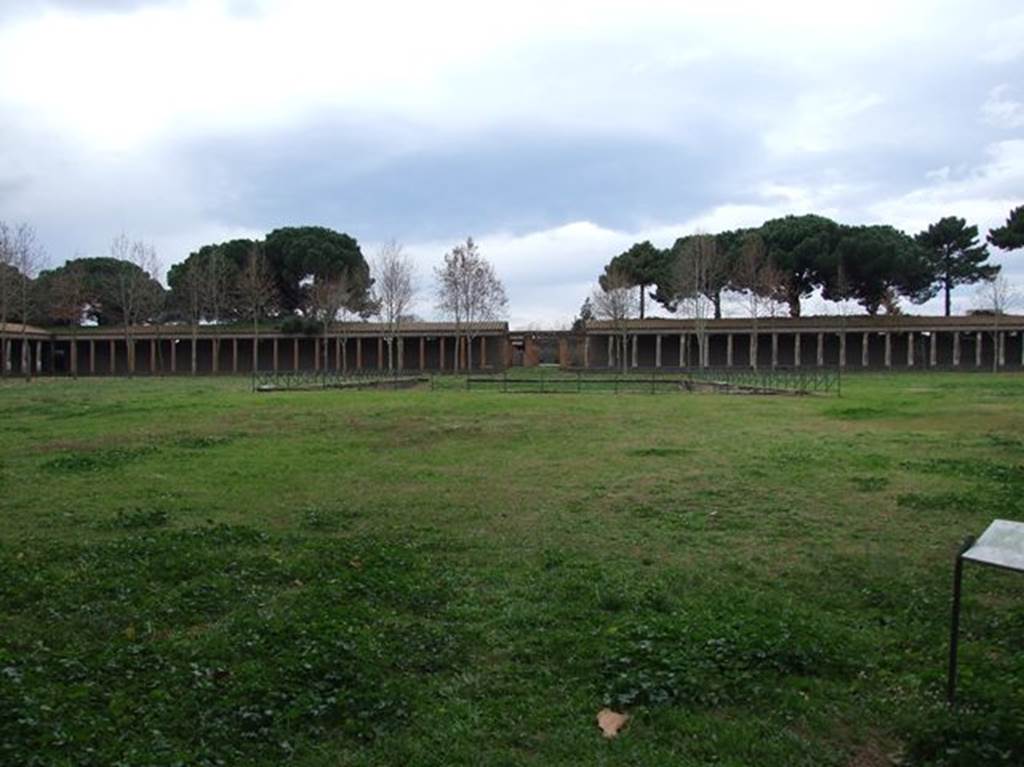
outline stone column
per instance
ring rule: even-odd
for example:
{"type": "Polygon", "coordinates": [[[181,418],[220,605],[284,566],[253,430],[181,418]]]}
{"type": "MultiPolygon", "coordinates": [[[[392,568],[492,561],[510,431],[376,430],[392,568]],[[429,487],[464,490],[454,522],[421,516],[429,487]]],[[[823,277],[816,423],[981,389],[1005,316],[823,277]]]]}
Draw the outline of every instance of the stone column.
{"type": "Polygon", "coordinates": [[[89,344],[89,370],[90,374],[95,374],[96,370],[96,348],[94,339],[90,339],[89,344]]]}
{"type": "Polygon", "coordinates": [[[590,338],[584,330],[583,349],[582,353],[583,357],[583,368],[588,370],[589,366],[589,352],[590,338]]]}
{"type": "Polygon", "coordinates": [[[773,369],[778,366],[778,333],[772,332],[772,357],[771,364],[773,369]]]}
{"type": "Polygon", "coordinates": [[[634,369],[638,367],[638,335],[634,334],[632,337],[632,354],[631,365],[634,369]]]}
{"type": "Polygon", "coordinates": [[[655,356],[655,367],[659,369],[662,365],[662,337],[661,333],[656,335],[655,356]]]}
{"type": "MultiPolygon", "coordinates": [[[[362,349],[362,337],[356,337],[355,341],[356,345],[356,370],[362,370],[363,366],[362,349]]],[[[443,339],[442,341],[442,353],[443,351],[443,339]]]]}
{"type": "Polygon", "coordinates": [[[998,332],[998,367],[1005,367],[1006,361],[1005,348],[1006,350],[1006,332],[998,332]]]}
{"type": "Polygon", "coordinates": [[[278,372],[279,368],[279,339],[275,337],[272,343],[272,356],[273,372],[278,372]]]}
{"type": "Polygon", "coordinates": [[[758,365],[758,355],[759,351],[758,346],[758,334],[755,332],[751,332],[749,336],[749,363],[752,368],[756,369],[758,365]]]}
{"type": "Polygon", "coordinates": [[[377,352],[377,366],[378,370],[382,370],[384,367],[384,340],[382,336],[378,337],[377,352]]]}
{"type": "Polygon", "coordinates": [[[150,339],[150,359],[149,370],[150,374],[154,374],[156,371],[156,346],[157,342],[156,339],[150,339]]]}
{"type": "Polygon", "coordinates": [[[342,341],[340,336],[335,336],[335,372],[343,372],[342,357],[342,341]]]}
{"type": "Polygon", "coordinates": [[[688,342],[686,333],[681,333],[679,339],[679,367],[682,368],[686,367],[687,359],[687,344],[688,342]]]}
{"type": "Polygon", "coordinates": [[[929,339],[929,364],[931,368],[937,366],[937,355],[938,331],[933,330],[930,334],[929,339]]]}
{"type": "Polygon", "coordinates": [[[321,339],[317,336],[314,340],[314,347],[313,351],[314,361],[314,372],[318,372],[320,370],[321,352],[321,339]]]}
{"type": "Polygon", "coordinates": [[[425,337],[421,336],[419,342],[419,368],[421,371],[425,369],[426,361],[425,337]]]}
{"type": "Polygon", "coordinates": [[[794,334],[794,367],[801,367],[801,334],[798,332],[794,334]]]}
{"type": "Polygon", "coordinates": [[[35,365],[36,373],[38,374],[42,372],[42,344],[40,341],[36,341],[35,346],[36,351],[35,356],[35,365]]]}
{"type": "Polygon", "coordinates": [[[614,336],[608,336],[607,341],[607,365],[609,368],[614,367],[614,336]]]}
{"type": "Polygon", "coordinates": [[[913,332],[908,332],[907,337],[907,367],[914,367],[914,343],[915,341],[913,332]]]}
{"type": "Polygon", "coordinates": [[[479,350],[479,357],[478,368],[482,370],[486,367],[486,337],[481,335],[479,342],[480,349],[479,350]]]}
{"type": "Polygon", "coordinates": [[[233,346],[232,349],[232,372],[237,374],[238,370],[238,341],[237,337],[232,339],[233,346]]]}
{"type": "Polygon", "coordinates": [[[733,367],[733,334],[729,333],[726,336],[726,363],[727,367],[733,367]]]}
{"type": "Polygon", "coordinates": [[[109,365],[111,374],[116,376],[116,343],[114,340],[110,340],[109,344],[110,348],[110,361],[109,365]]]}
{"type": "Polygon", "coordinates": [[[838,334],[839,340],[839,364],[840,368],[845,368],[847,363],[846,356],[846,334],[845,331],[838,334]]]}
{"type": "Polygon", "coordinates": [[[78,370],[77,359],[77,342],[73,337],[69,342],[69,367],[72,375],[77,377],[78,370]]]}
{"type": "Polygon", "coordinates": [[[293,371],[299,370],[300,358],[300,339],[297,337],[293,339],[293,371]]]}
{"type": "Polygon", "coordinates": [[[865,331],[862,335],[862,367],[868,367],[870,362],[870,333],[865,331]]]}
{"type": "Polygon", "coordinates": [[[958,330],[953,333],[953,350],[952,354],[953,358],[953,367],[960,367],[961,352],[960,335],[958,330]]]}
{"type": "Polygon", "coordinates": [[[445,340],[444,336],[439,336],[439,370],[442,371],[444,370],[445,360],[445,340]]]}
{"type": "Polygon", "coordinates": [[[816,362],[818,367],[822,367],[824,364],[824,334],[820,331],[817,336],[816,362]]]}
{"type": "Polygon", "coordinates": [[[176,361],[176,351],[178,343],[177,339],[172,338],[170,341],[170,371],[172,374],[176,373],[177,368],[176,361]]]}
{"type": "Polygon", "coordinates": [[[983,333],[979,330],[976,334],[975,360],[976,367],[982,367],[983,340],[983,333]]]}
{"type": "Polygon", "coordinates": [[[891,367],[892,361],[891,351],[892,353],[891,332],[884,332],[884,364],[886,368],[891,367]]]}

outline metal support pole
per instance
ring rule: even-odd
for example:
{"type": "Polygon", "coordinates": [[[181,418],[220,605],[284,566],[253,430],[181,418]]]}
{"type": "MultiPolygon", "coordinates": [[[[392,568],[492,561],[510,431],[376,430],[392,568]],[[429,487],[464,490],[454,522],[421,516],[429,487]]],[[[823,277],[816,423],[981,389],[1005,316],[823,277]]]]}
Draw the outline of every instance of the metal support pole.
{"type": "Polygon", "coordinates": [[[961,597],[963,555],[974,543],[976,539],[972,536],[967,536],[957,553],[955,558],[951,621],[947,689],[947,701],[950,706],[954,706],[956,689],[958,640],[961,597]]]}

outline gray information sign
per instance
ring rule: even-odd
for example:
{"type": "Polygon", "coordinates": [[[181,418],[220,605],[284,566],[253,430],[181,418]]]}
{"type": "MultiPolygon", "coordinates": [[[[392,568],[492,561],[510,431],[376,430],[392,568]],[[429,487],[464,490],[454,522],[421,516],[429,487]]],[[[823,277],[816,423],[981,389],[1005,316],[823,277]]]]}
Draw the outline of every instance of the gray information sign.
{"type": "Polygon", "coordinates": [[[1024,523],[1005,520],[994,520],[979,538],[968,537],[960,548],[955,559],[947,691],[947,699],[951,705],[955,703],[957,672],[957,655],[963,562],[970,562],[1017,572],[1024,572],[1024,523]]]}
{"type": "Polygon", "coordinates": [[[1004,520],[994,520],[976,542],[962,555],[964,559],[987,565],[1024,572],[1024,523],[1004,520]]]}

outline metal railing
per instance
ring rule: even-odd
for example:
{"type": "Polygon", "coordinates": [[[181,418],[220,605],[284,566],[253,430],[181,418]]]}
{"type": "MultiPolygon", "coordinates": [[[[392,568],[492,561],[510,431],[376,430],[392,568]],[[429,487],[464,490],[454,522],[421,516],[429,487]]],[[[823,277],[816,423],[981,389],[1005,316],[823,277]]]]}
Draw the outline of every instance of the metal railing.
{"type": "Polygon", "coordinates": [[[408,371],[354,371],[294,370],[292,371],[260,371],[252,374],[252,390],[259,392],[307,390],[323,389],[403,388],[429,382],[430,378],[422,374],[408,371]]]}
{"type": "Polygon", "coordinates": [[[689,371],[686,375],[692,380],[759,392],[796,392],[800,393],[841,391],[841,377],[840,368],[777,368],[708,368],[689,371]]]}
{"type": "Polygon", "coordinates": [[[727,393],[776,394],[842,393],[840,368],[776,368],[772,369],[726,368],[615,371],[609,370],[582,370],[572,371],[556,368],[520,368],[487,374],[443,373],[426,373],[422,371],[334,371],[326,370],[262,371],[252,374],[252,390],[260,392],[329,389],[399,389],[428,384],[431,390],[497,391],[503,393],[645,393],[649,394],[688,391],[715,391],[727,393]]]}
{"type": "Polygon", "coordinates": [[[803,369],[793,368],[758,369],[704,368],[667,371],[634,371],[625,373],[610,371],[547,371],[536,369],[481,376],[468,376],[465,380],[465,390],[497,391],[504,393],[576,393],[593,392],[616,393],[662,393],[705,390],[736,393],[765,394],[783,393],[798,394],[841,392],[841,377],[838,368],[803,369]]]}

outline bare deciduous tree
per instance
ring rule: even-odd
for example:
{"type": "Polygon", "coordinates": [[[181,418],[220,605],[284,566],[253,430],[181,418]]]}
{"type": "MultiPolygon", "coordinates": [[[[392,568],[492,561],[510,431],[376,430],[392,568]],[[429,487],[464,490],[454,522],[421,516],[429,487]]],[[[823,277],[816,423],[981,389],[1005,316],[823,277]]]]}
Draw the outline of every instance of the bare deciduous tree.
{"type": "Polygon", "coordinates": [[[67,323],[72,337],[70,343],[71,347],[70,372],[77,379],[76,348],[77,341],[76,336],[77,330],[81,324],[84,309],[89,300],[85,272],[80,262],[76,260],[60,271],[53,279],[46,301],[49,307],[49,315],[59,322],[67,323]]]}
{"type": "Polygon", "coordinates": [[[238,278],[237,290],[239,302],[253,321],[253,371],[259,370],[259,321],[266,316],[275,306],[277,298],[277,290],[263,249],[258,244],[253,244],[248,253],[245,265],[238,278]]]}
{"type": "Polygon", "coordinates": [[[205,267],[203,271],[203,291],[204,313],[214,326],[214,335],[212,339],[212,352],[215,360],[219,359],[220,347],[219,326],[229,306],[233,287],[232,283],[233,267],[220,248],[216,247],[212,249],[205,262],[205,267]]]}
{"type": "Polygon", "coordinates": [[[779,286],[783,278],[768,256],[764,240],[756,233],[750,233],[743,240],[734,278],[735,287],[742,291],[752,326],[749,356],[751,368],[758,368],[758,340],[759,322],[762,317],[775,317],[779,308],[781,297],[779,286]]]}
{"type": "MultiPolygon", "coordinates": [[[[10,239],[10,245],[13,255],[13,264],[18,276],[16,278],[16,296],[19,309],[22,329],[21,339],[22,371],[26,380],[30,380],[32,373],[31,357],[28,344],[27,324],[32,310],[32,282],[42,265],[43,259],[43,252],[37,241],[35,230],[28,223],[22,223],[16,226],[10,239]]],[[[38,357],[36,363],[37,367],[39,363],[38,357]]]]}
{"type": "Polygon", "coordinates": [[[415,282],[415,268],[411,259],[404,253],[400,244],[392,240],[381,247],[374,260],[373,269],[375,280],[373,290],[374,301],[379,315],[386,325],[387,360],[388,370],[400,369],[404,366],[404,362],[400,337],[400,326],[414,300],[416,291],[415,282]],[[398,343],[398,354],[394,354],[396,342],[398,343]]]}
{"type": "Polygon", "coordinates": [[[708,298],[718,261],[716,242],[713,236],[698,232],[694,237],[690,238],[679,254],[674,265],[674,281],[680,309],[694,320],[694,327],[698,345],[699,367],[703,368],[708,366],[710,360],[707,339],[707,322],[714,312],[713,302],[708,298]]]}
{"type": "Polygon", "coordinates": [[[343,271],[336,276],[320,278],[314,281],[309,290],[308,310],[311,317],[319,321],[322,326],[323,347],[322,351],[324,370],[328,367],[328,338],[342,314],[349,311],[349,307],[355,299],[357,289],[347,272],[343,271]]]}
{"type": "Polygon", "coordinates": [[[150,317],[157,308],[160,296],[154,286],[158,267],[156,253],[153,246],[140,240],[131,241],[124,232],[112,240],[110,251],[111,257],[123,262],[124,266],[116,270],[111,284],[106,287],[118,308],[125,337],[127,369],[129,376],[135,373],[135,352],[134,333],[137,326],[150,317]]]}
{"type": "Polygon", "coordinates": [[[1000,362],[1000,352],[1005,341],[1002,337],[1000,332],[1003,317],[1015,306],[1020,302],[1020,296],[1004,275],[997,274],[990,279],[983,281],[977,290],[975,295],[976,313],[990,315],[992,322],[990,333],[993,341],[993,372],[997,372],[1000,362]]]}
{"type": "Polygon", "coordinates": [[[494,320],[504,315],[508,303],[504,288],[493,267],[480,253],[472,238],[467,238],[466,242],[458,245],[445,255],[442,266],[435,268],[437,283],[438,307],[441,312],[452,319],[456,326],[456,338],[453,369],[457,371],[460,367],[460,341],[464,342],[466,355],[466,370],[472,370],[472,342],[475,336],[474,324],[483,321],[494,320]]]}
{"type": "Polygon", "coordinates": [[[620,365],[623,373],[627,372],[628,364],[629,323],[639,312],[639,299],[629,275],[619,270],[611,270],[604,279],[604,288],[598,287],[593,291],[590,301],[594,317],[607,321],[613,326],[615,340],[611,348],[612,357],[609,361],[610,365],[617,361],[620,365]]]}
{"type": "Polygon", "coordinates": [[[191,375],[197,375],[197,350],[199,326],[203,317],[204,302],[203,270],[195,260],[185,264],[182,294],[186,304],[183,308],[189,319],[191,332],[190,367],[191,375]]]}
{"type": "Polygon", "coordinates": [[[11,370],[10,349],[10,340],[7,334],[7,324],[11,315],[11,309],[15,294],[18,274],[15,264],[15,256],[13,244],[12,232],[6,222],[0,221],[0,375],[6,377],[11,370]]]}

